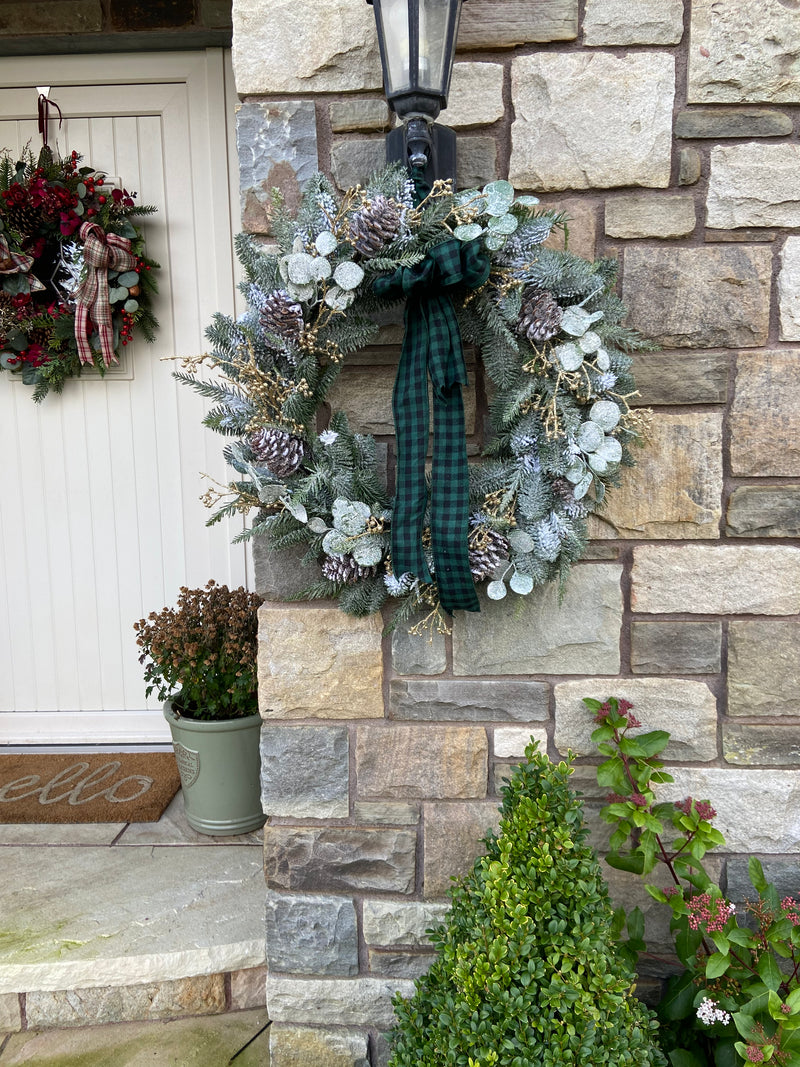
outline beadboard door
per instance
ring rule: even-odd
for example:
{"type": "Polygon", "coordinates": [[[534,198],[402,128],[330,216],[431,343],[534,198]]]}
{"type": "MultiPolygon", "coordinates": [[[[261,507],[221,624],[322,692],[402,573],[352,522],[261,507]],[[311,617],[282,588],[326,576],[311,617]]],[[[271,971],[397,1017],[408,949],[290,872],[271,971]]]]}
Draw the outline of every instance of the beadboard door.
{"type": "Polygon", "coordinates": [[[209,486],[200,473],[226,481],[220,439],[201,425],[205,401],[172,380],[173,358],[204,352],[204,330],[215,310],[234,311],[233,205],[238,176],[231,134],[234,100],[228,55],[218,48],[200,52],[2,59],[0,66],[0,145],[16,153],[29,142],[35,153],[41,145],[36,123],[37,86],[46,85],[64,115],[63,127],[51,119],[49,143],[64,153],[77,149],[87,164],[118,178],[159,213],[143,220],[148,254],[161,264],[155,311],[161,325],[154,345],[137,340],[105,378],[91,371],[35,406],[28,387],[4,372],[0,381],[0,745],[156,743],[170,738],[156,701],[146,700],[133,627],[134,620],[175,601],[180,585],[201,586],[211,577],[231,585],[248,584],[245,547],[230,545],[237,526],[230,522],[206,528],[207,511],[198,498],[209,486]]]}

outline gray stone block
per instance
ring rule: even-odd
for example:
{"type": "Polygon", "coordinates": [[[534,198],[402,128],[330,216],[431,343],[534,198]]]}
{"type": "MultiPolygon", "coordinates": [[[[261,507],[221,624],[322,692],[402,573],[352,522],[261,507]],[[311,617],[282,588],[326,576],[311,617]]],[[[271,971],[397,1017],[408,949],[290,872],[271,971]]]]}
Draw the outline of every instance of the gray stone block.
{"type": "Polygon", "coordinates": [[[268,601],[286,601],[320,578],[319,568],[313,563],[302,563],[306,550],[304,546],[293,546],[285,550],[275,551],[269,548],[266,537],[257,535],[251,541],[256,591],[268,601]]]}
{"type": "Polygon", "coordinates": [[[694,184],[700,179],[702,172],[702,159],[699,152],[695,149],[691,148],[685,148],[680,150],[679,161],[679,171],[678,184],[681,186],[689,186],[694,184]]]}
{"type": "Polygon", "coordinates": [[[791,117],[783,113],[766,109],[734,108],[723,109],[699,109],[681,112],[676,118],[674,130],[676,138],[699,139],[743,138],[784,136],[791,134],[793,127],[791,117]]]}
{"type": "Polygon", "coordinates": [[[349,753],[348,730],[344,727],[308,726],[286,726],[267,722],[261,729],[261,794],[263,810],[267,815],[322,819],[345,818],[349,815],[349,753]]]}
{"type": "Polygon", "coordinates": [[[689,195],[674,195],[655,197],[644,194],[627,194],[605,201],[605,231],[607,235],[625,239],[638,239],[650,237],[662,239],[684,237],[692,233],[696,225],[696,210],[693,197],[689,195]]]}
{"type": "Polygon", "coordinates": [[[499,681],[417,680],[396,678],[391,681],[389,718],[417,720],[504,721],[518,721],[523,722],[546,719],[548,715],[549,687],[547,683],[526,681],[499,681]]]}
{"type": "Polygon", "coordinates": [[[330,115],[331,127],[334,133],[368,130],[381,130],[388,129],[390,122],[388,104],[383,100],[354,97],[333,101],[330,106],[330,115]]]}
{"type": "MultiPolygon", "coordinates": [[[[302,1025],[371,1028],[387,1029],[395,1023],[391,999],[398,992],[404,996],[410,996],[413,991],[413,982],[396,979],[383,979],[364,977],[348,979],[332,978],[311,979],[287,978],[270,974],[267,981],[267,1001],[270,1018],[276,1023],[292,1023],[302,1025]]],[[[325,1061],[304,1060],[303,1067],[320,1067],[325,1061]]]]}
{"type": "Polygon", "coordinates": [[[358,139],[335,141],[331,148],[331,169],[334,180],[340,189],[345,190],[359,184],[364,184],[375,171],[383,169],[386,163],[386,151],[385,142],[382,138],[372,140],[358,139]]]}
{"type": "Polygon", "coordinates": [[[266,938],[268,967],[271,972],[336,976],[351,976],[359,973],[358,949],[355,907],[352,900],[339,897],[283,895],[270,892],[267,897],[266,918],[266,938]]]}
{"type": "Polygon", "coordinates": [[[491,601],[481,596],[481,613],[457,613],[454,623],[453,644],[453,672],[458,675],[517,674],[617,674],[620,665],[619,636],[622,622],[621,567],[617,564],[583,564],[573,568],[562,600],[555,584],[535,590],[526,597],[509,597],[502,601],[491,601]]]}
{"type": "Polygon", "coordinates": [[[497,178],[497,143],[493,137],[485,136],[462,137],[458,140],[457,163],[457,186],[461,189],[480,187],[497,178]]]}
{"type": "Polygon", "coordinates": [[[415,980],[426,973],[437,956],[430,952],[423,953],[394,951],[387,952],[370,948],[368,952],[369,974],[388,977],[415,980]]]}
{"type": "Polygon", "coordinates": [[[768,337],[772,263],[772,250],[764,247],[736,246],[714,246],[698,248],[626,248],[623,287],[623,298],[629,309],[629,323],[666,347],[687,348],[729,348],[762,346],[768,337]]]}
{"type": "MultiPolygon", "coordinates": [[[[790,896],[800,900],[800,863],[797,857],[785,858],[761,858],[765,878],[776,886],[779,898],[790,896]]],[[[727,894],[729,899],[738,903],[757,900],[758,895],[750,880],[748,872],[748,858],[733,857],[727,861],[727,894]]]]}
{"type": "Polygon", "coordinates": [[[637,674],[715,674],[721,670],[721,646],[722,628],[720,622],[650,622],[634,621],[632,627],[631,670],[637,674]]]}
{"type": "Polygon", "coordinates": [[[465,802],[438,802],[425,804],[424,829],[424,896],[426,900],[445,897],[452,886],[454,878],[459,878],[468,873],[477,857],[485,852],[481,841],[490,830],[496,830],[499,823],[499,812],[495,801],[469,801],[465,802]]]}
{"type": "Polygon", "coordinates": [[[744,486],[734,489],[728,505],[726,531],[729,536],[750,537],[800,537],[800,486],[778,485],[769,487],[744,486]]]}
{"type": "MultiPolygon", "coordinates": [[[[729,423],[731,435],[730,449],[732,472],[736,475],[755,477],[776,476],[793,478],[800,474],[800,346],[790,348],[763,350],[738,359],[735,392],[729,423]]],[[[766,248],[762,249],[771,261],[772,251],[766,248]]]]}
{"type": "Polygon", "coordinates": [[[318,160],[315,105],[309,99],[279,102],[250,99],[238,106],[236,118],[237,144],[239,162],[242,221],[245,229],[254,233],[269,233],[268,211],[272,187],[278,187],[284,195],[288,206],[295,207],[299,202],[303,184],[318,170],[318,160]]]}
{"type": "Polygon", "coordinates": [[[578,0],[537,0],[536,4],[528,0],[470,0],[469,4],[464,6],[459,31],[458,44],[461,49],[483,49],[508,48],[527,43],[576,39],[578,31],[578,0]]]}
{"type": "Polygon", "coordinates": [[[730,623],[729,632],[728,689],[728,714],[732,716],[798,716],[797,686],[800,675],[800,624],[795,620],[767,620],[735,620],[730,623]]]}
{"type": "Polygon", "coordinates": [[[412,892],[414,887],[417,834],[414,830],[399,829],[297,827],[267,825],[265,829],[265,874],[270,888],[322,893],[356,890],[369,890],[406,893],[412,892]]]}
{"type": "Polygon", "coordinates": [[[726,353],[705,353],[663,352],[655,353],[638,353],[634,355],[633,371],[640,396],[636,398],[635,403],[645,405],[718,404],[727,401],[730,358],[726,353]]]}
{"type": "MultiPolygon", "coordinates": [[[[403,623],[392,632],[392,667],[397,674],[410,675],[434,675],[442,673],[446,669],[447,661],[444,635],[436,633],[429,636],[409,634],[409,624],[403,623]]],[[[415,620],[408,620],[413,625],[415,620]]]]}
{"type": "Polygon", "coordinates": [[[800,767],[800,725],[724,723],[722,732],[723,738],[723,755],[727,763],[746,766],[764,765],[790,767],[800,767]]]}

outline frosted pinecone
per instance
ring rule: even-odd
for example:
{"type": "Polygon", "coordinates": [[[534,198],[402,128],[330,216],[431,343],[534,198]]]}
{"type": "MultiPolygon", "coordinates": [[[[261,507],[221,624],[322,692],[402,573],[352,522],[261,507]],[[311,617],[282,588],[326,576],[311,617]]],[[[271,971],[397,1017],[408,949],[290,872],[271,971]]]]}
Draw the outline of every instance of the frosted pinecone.
{"type": "Polygon", "coordinates": [[[575,499],[574,492],[574,487],[566,478],[554,478],[552,481],[552,488],[555,496],[561,503],[565,512],[571,519],[584,518],[588,513],[588,508],[584,502],[575,499]]]}
{"type": "Polygon", "coordinates": [[[398,235],[402,221],[402,208],[396,201],[379,194],[354,213],[350,218],[349,237],[356,250],[368,258],[375,256],[398,235]]]}
{"type": "Polygon", "coordinates": [[[563,312],[552,294],[548,290],[533,289],[527,291],[523,297],[521,314],[517,327],[518,332],[533,342],[541,342],[549,340],[559,332],[563,316],[563,312]]]}
{"type": "Polygon", "coordinates": [[[285,431],[273,428],[263,428],[252,435],[249,440],[250,447],[257,460],[267,466],[277,478],[287,478],[298,470],[304,459],[304,442],[299,438],[285,431]]]}
{"type": "Polygon", "coordinates": [[[403,596],[410,591],[414,583],[414,576],[407,571],[398,577],[393,572],[389,572],[384,575],[383,581],[389,595],[393,597],[399,597],[403,596]]]}
{"type": "Polygon", "coordinates": [[[353,584],[361,579],[371,577],[377,572],[375,566],[366,567],[357,563],[351,555],[327,554],[321,568],[324,577],[330,581],[339,584],[353,584]]]}
{"type": "Polygon", "coordinates": [[[300,304],[293,300],[285,290],[276,290],[268,295],[264,302],[260,317],[261,325],[272,334],[291,342],[297,341],[303,329],[304,324],[302,308],[300,304]]]}
{"type": "Polygon", "coordinates": [[[598,375],[595,384],[595,388],[597,393],[609,391],[613,389],[617,381],[617,375],[611,371],[607,371],[598,375]]]}
{"type": "Polygon", "coordinates": [[[469,535],[469,560],[470,570],[474,579],[478,581],[489,578],[493,575],[500,563],[508,559],[510,551],[509,539],[485,525],[476,525],[469,535]]]}

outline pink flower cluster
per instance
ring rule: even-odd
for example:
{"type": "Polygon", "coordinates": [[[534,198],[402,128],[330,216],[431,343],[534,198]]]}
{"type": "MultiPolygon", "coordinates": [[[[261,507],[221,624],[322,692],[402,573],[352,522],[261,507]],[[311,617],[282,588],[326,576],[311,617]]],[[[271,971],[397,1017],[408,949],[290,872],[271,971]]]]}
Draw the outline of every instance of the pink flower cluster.
{"type": "Polygon", "coordinates": [[[781,900],[781,906],[786,914],[786,917],[793,926],[800,926],[800,904],[792,897],[787,896],[781,900]]]}
{"type": "Polygon", "coordinates": [[[688,815],[692,815],[692,806],[694,806],[694,812],[698,815],[701,820],[710,821],[718,814],[708,801],[698,801],[691,797],[687,797],[684,801],[675,802],[676,809],[688,815]]]}
{"type": "Polygon", "coordinates": [[[691,929],[697,930],[704,926],[708,934],[721,931],[735,911],[735,905],[722,899],[712,899],[708,892],[691,897],[686,903],[689,911],[689,917],[688,922],[691,929]]]}
{"type": "MultiPolygon", "coordinates": [[[[633,715],[629,713],[633,707],[632,703],[624,698],[620,698],[617,702],[617,711],[620,716],[627,719],[627,726],[634,728],[641,727],[642,723],[633,715]]],[[[612,710],[611,702],[607,701],[601,705],[593,720],[599,724],[603,724],[612,710]]]]}

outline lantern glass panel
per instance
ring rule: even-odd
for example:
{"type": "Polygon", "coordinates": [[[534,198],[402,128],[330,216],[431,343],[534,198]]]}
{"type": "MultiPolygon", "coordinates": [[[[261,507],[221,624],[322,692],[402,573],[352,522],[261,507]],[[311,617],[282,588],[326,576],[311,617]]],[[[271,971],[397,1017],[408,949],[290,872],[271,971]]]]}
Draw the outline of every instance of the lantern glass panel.
{"type": "Polygon", "coordinates": [[[378,10],[382,25],[382,33],[385,44],[385,72],[387,96],[409,90],[412,84],[411,75],[411,60],[410,9],[409,0],[380,0],[378,10]]]}
{"type": "Polygon", "coordinates": [[[446,96],[450,78],[450,69],[448,53],[448,43],[455,40],[455,32],[450,35],[450,25],[457,12],[459,5],[451,0],[419,0],[419,87],[430,90],[442,96],[446,96]]]}

